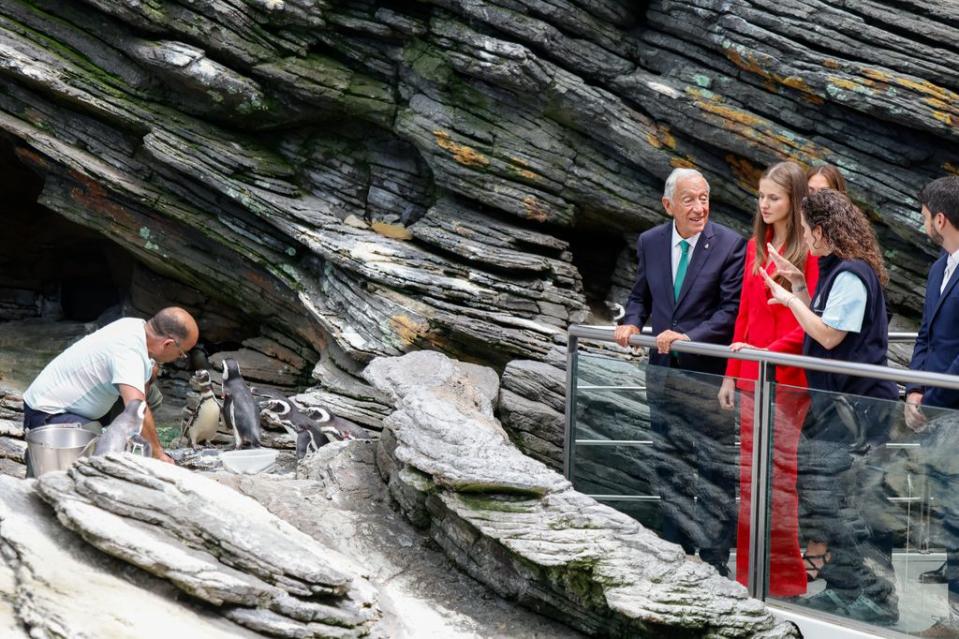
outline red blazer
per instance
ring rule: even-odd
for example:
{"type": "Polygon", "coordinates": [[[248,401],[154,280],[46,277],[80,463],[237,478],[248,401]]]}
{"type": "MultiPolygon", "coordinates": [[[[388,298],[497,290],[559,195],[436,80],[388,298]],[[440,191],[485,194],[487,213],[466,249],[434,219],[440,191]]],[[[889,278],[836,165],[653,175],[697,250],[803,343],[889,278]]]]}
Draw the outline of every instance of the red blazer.
{"type": "MultiPolygon", "coordinates": [[[[781,304],[769,305],[770,293],[761,275],[752,271],[756,255],[755,239],[751,238],[747,244],[744,275],[739,308],[735,324],[733,342],[745,342],[758,348],[765,348],[771,351],[798,354],[802,351],[804,332],[790,310],[781,304]]],[[[726,375],[741,380],[755,380],[758,376],[758,364],[754,362],[730,359],[727,364],[726,375]]],[[[776,379],[779,383],[803,387],[807,385],[804,370],[792,367],[776,367],[776,379]]],[[[814,291],[818,280],[818,258],[807,254],[804,270],[808,292],[814,291]]],[[[766,271],[771,274],[775,269],[771,260],[767,260],[766,271]]],[[[738,386],[750,389],[752,385],[737,381],[738,386]]]]}

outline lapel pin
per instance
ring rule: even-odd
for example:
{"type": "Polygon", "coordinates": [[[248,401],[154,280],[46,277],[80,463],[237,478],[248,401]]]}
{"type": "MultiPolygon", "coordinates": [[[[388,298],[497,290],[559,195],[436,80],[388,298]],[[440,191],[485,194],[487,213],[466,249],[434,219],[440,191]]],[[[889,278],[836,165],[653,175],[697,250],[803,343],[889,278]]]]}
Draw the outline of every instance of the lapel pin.
{"type": "Polygon", "coordinates": [[[706,243],[704,248],[707,249],[709,248],[709,244],[708,242],[706,243]]]}

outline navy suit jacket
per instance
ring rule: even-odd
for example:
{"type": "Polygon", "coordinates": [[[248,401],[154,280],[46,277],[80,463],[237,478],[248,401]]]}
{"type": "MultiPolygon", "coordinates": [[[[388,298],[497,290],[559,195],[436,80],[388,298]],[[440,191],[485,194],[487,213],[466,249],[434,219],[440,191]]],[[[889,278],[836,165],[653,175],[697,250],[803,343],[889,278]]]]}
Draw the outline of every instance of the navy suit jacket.
{"type": "MultiPolygon", "coordinates": [[[[959,375],[959,288],[956,284],[959,274],[952,277],[940,296],[939,291],[943,280],[947,259],[945,252],[931,267],[928,278],[922,321],[910,364],[910,369],[959,375]]],[[[959,391],[938,388],[909,385],[906,392],[918,391],[923,393],[922,404],[931,406],[959,408],[959,391]]]]}
{"type": "MultiPolygon", "coordinates": [[[[673,222],[669,221],[641,234],[637,241],[637,278],[628,300],[623,323],[641,327],[649,320],[654,334],[670,329],[687,335],[694,341],[729,344],[732,338],[739,302],[743,276],[746,242],[739,234],[719,224],[708,221],[694,248],[678,299],[674,300],[671,251],[673,222]]],[[[725,371],[726,360],[680,353],[676,357],[676,364],[685,369],[722,375],[725,371]]],[[[669,367],[672,363],[670,355],[661,355],[651,348],[650,363],[669,367]]]]}

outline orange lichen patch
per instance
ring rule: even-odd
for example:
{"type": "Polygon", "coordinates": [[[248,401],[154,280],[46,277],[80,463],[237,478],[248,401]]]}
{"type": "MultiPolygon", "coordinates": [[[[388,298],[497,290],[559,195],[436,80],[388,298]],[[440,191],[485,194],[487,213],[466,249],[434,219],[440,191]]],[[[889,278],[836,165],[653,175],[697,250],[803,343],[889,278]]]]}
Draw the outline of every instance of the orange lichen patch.
{"type": "Polygon", "coordinates": [[[740,52],[732,48],[726,48],[725,52],[728,59],[741,69],[758,75],[768,80],[772,79],[772,75],[758,63],[754,55],[748,54],[744,57],[740,52]]]}
{"type": "Polygon", "coordinates": [[[522,199],[527,218],[539,222],[546,222],[549,217],[548,212],[533,195],[528,195],[522,199]]]}
{"type": "Polygon", "coordinates": [[[778,127],[768,120],[750,112],[725,104],[721,97],[690,90],[690,94],[702,96],[701,99],[694,99],[694,104],[704,112],[718,116],[723,120],[717,125],[758,145],[775,148],[779,153],[798,157],[819,156],[825,153],[823,149],[803,138],[796,136],[789,131],[778,127]]]}
{"type": "Polygon", "coordinates": [[[510,168],[516,173],[525,179],[533,181],[537,180],[541,177],[536,173],[529,169],[529,165],[523,160],[517,157],[510,157],[511,164],[510,168]]]}
{"type": "Polygon", "coordinates": [[[725,159],[731,170],[737,182],[744,188],[750,191],[755,191],[763,171],[761,168],[754,165],[748,159],[732,154],[726,154],[725,159]]]}
{"type": "Polygon", "coordinates": [[[395,315],[390,318],[390,324],[395,334],[407,345],[413,345],[418,341],[429,336],[430,331],[428,322],[419,322],[412,318],[406,315],[395,315]]]}
{"type": "Polygon", "coordinates": [[[764,119],[749,112],[727,105],[712,101],[704,100],[697,100],[696,104],[703,110],[720,116],[727,120],[741,124],[751,128],[760,126],[765,123],[764,119]]]}
{"type": "Polygon", "coordinates": [[[404,226],[400,224],[393,224],[377,221],[371,223],[371,228],[377,233],[386,237],[402,240],[409,240],[413,237],[411,232],[404,226]]]}
{"type": "Polygon", "coordinates": [[[749,53],[744,55],[732,47],[726,47],[725,52],[728,59],[740,69],[757,75],[766,80],[765,85],[768,92],[777,92],[777,85],[781,85],[801,92],[807,95],[819,96],[817,92],[807,82],[798,76],[782,76],[770,71],[763,67],[756,55],[749,53]]]}
{"type": "Polygon", "coordinates": [[[823,61],[823,66],[829,69],[839,69],[841,65],[836,59],[830,58],[825,58],[823,61]]]}
{"type": "Polygon", "coordinates": [[[939,111],[933,111],[931,114],[934,119],[938,120],[951,127],[956,125],[959,121],[956,117],[950,114],[939,111]]]}
{"type": "Polygon", "coordinates": [[[449,133],[441,130],[433,130],[438,145],[452,154],[455,161],[465,166],[478,167],[487,167],[490,163],[489,159],[470,147],[453,142],[449,133]]]}
{"type": "Polygon", "coordinates": [[[856,91],[864,88],[864,85],[848,79],[836,76],[829,76],[828,81],[837,88],[849,91],[856,91]]]}
{"type": "Polygon", "coordinates": [[[947,172],[955,175],[959,175],[959,167],[954,164],[950,162],[945,162],[942,166],[943,170],[947,172]]]}
{"type": "Polygon", "coordinates": [[[789,76],[781,79],[781,84],[788,87],[799,91],[806,94],[811,94],[815,95],[815,91],[808,84],[804,79],[798,76],[789,76]]]}
{"type": "Polygon", "coordinates": [[[948,89],[939,86],[926,80],[919,80],[896,74],[892,74],[876,69],[864,68],[862,71],[863,75],[874,80],[888,84],[893,84],[900,87],[909,89],[921,94],[949,103],[954,103],[959,99],[959,95],[948,89]]]}
{"type": "Polygon", "coordinates": [[[696,164],[688,158],[682,157],[673,157],[670,161],[670,165],[674,168],[696,168],[696,164]]]}
{"type": "Polygon", "coordinates": [[[672,135],[668,126],[659,124],[655,124],[653,129],[649,130],[646,134],[647,143],[651,146],[658,149],[665,148],[675,150],[676,146],[676,141],[674,136],[672,135]]]}

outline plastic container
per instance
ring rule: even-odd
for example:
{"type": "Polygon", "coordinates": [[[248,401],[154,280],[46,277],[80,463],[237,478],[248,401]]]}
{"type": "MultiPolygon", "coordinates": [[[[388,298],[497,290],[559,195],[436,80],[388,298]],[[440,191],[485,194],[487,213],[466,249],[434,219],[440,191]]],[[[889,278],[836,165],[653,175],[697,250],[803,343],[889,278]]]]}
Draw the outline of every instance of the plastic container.
{"type": "Polygon", "coordinates": [[[258,448],[252,449],[228,451],[221,453],[220,457],[224,467],[232,472],[239,474],[255,474],[264,471],[275,463],[278,451],[270,448],[258,448]]]}

